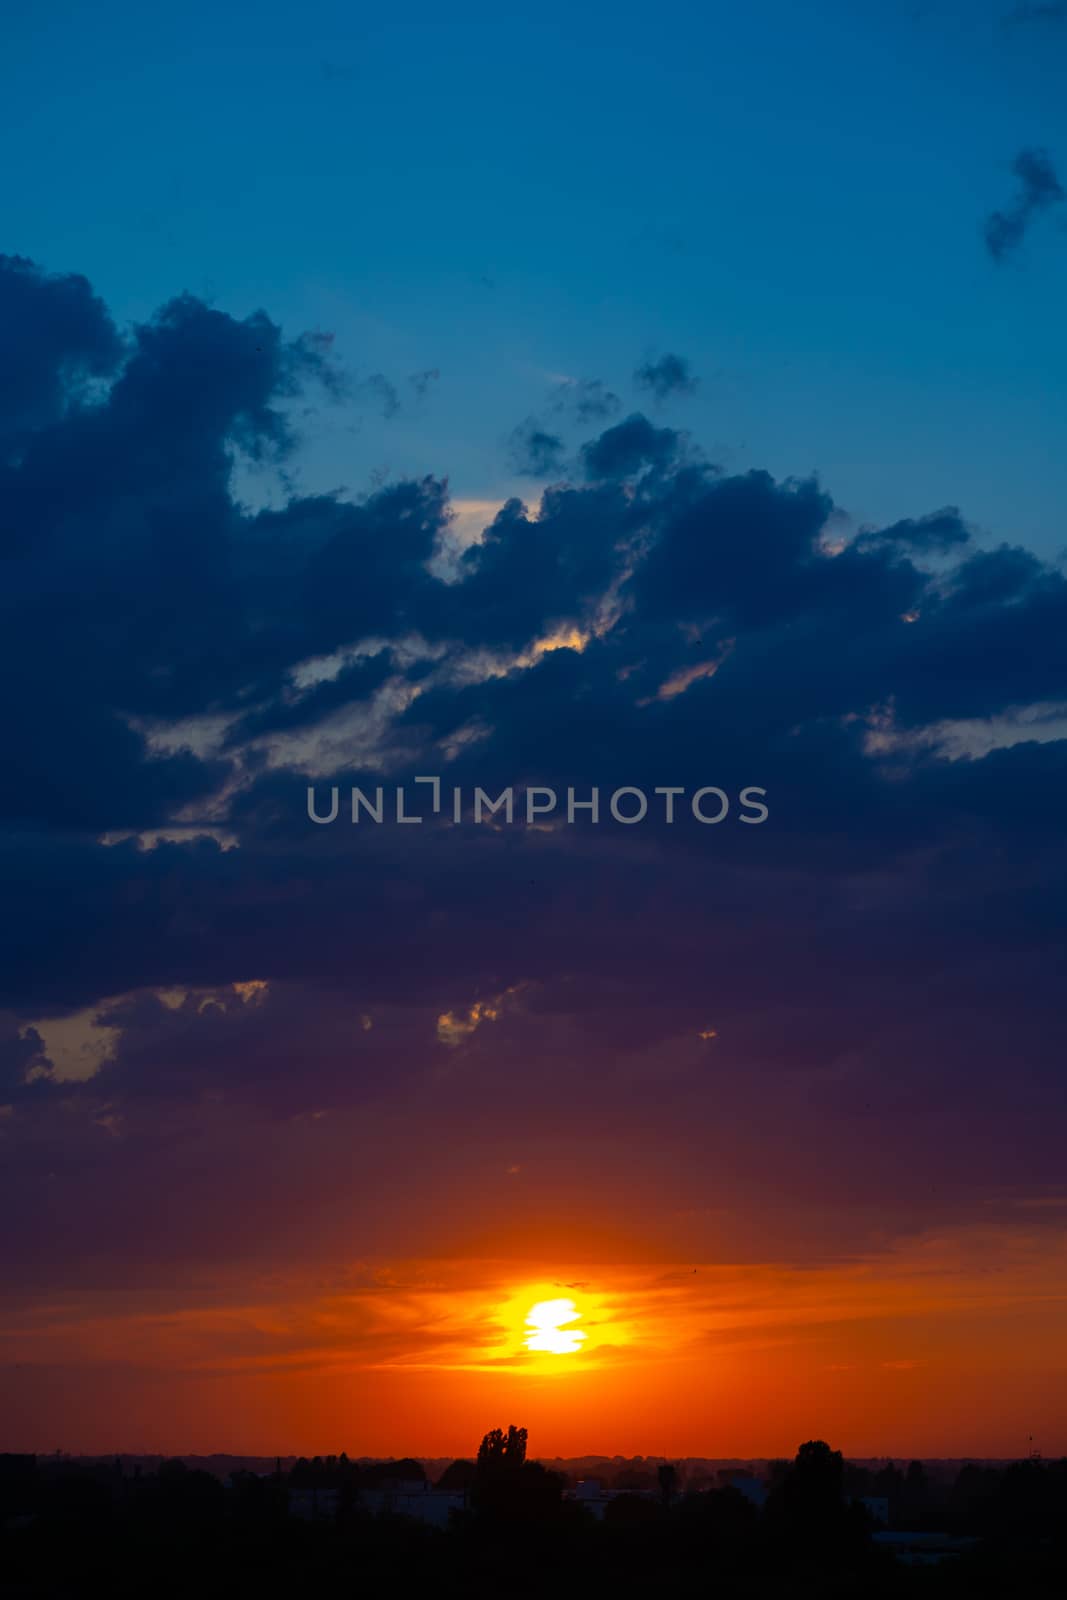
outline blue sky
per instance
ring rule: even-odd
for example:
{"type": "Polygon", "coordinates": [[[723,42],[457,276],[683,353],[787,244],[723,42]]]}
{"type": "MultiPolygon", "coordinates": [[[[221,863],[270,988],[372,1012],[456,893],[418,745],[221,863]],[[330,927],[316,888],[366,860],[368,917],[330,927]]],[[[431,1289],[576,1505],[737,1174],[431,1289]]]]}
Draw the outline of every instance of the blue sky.
{"type": "Polygon", "coordinates": [[[499,6],[409,6],[393,21],[382,10],[320,3],[211,6],[195,1],[179,8],[62,4],[10,12],[0,82],[7,148],[4,246],[57,270],[85,272],[120,319],[141,317],[184,288],[238,315],[262,305],[290,331],[325,328],[356,379],[381,371],[404,393],[407,374],[436,367],[442,375],[424,401],[383,420],[366,390],[315,417],[299,464],[303,486],[365,489],[372,473],[447,472],[457,497],[496,499],[518,487],[506,448],[511,428],[542,409],[555,377],[601,378],[631,406],[630,376],[640,359],[674,349],[689,357],[702,384],[668,414],[732,470],[764,465],[777,474],[817,473],[855,519],[885,520],[955,502],[980,529],[1054,555],[1064,547],[1064,230],[1055,208],[1039,218],[1012,259],[994,263],[981,241],[982,219],[1012,198],[1011,160],[1020,148],[1043,148],[1067,161],[1062,95],[1067,19],[1009,20],[1010,4],[545,6],[524,15],[499,6]]]}

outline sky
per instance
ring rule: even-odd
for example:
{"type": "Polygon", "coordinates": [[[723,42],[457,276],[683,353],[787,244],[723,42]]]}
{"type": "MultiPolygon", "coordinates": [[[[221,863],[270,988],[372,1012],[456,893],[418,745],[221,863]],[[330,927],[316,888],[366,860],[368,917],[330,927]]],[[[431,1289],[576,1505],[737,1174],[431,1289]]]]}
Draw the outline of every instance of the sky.
{"type": "Polygon", "coordinates": [[[528,1425],[534,1454],[775,1455],[819,1435],[853,1455],[1067,1452],[1063,1019],[1067,685],[1063,422],[1067,7],[1048,5],[579,6],[504,16],[499,7],[407,8],[399,20],[324,4],[160,10],[13,7],[4,24],[0,103],[9,148],[0,261],[0,647],[9,684],[0,797],[0,1198],[0,1410],[7,1449],[471,1454],[488,1426],[528,1425]],[[581,1347],[566,1356],[526,1348],[530,1307],[571,1298],[581,1347]],[[351,786],[387,794],[382,823],[348,821],[351,786]],[[473,820],[477,788],[515,791],[515,816],[473,820]],[[639,824],[609,812],[620,786],[651,799],[639,824]],[[601,818],[565,816],[567,790],[601,793],[601,818]],[[721,824],[692,814],[701,787],[727,797],[721,824]],[[539,818],[525,808],[537,785],[562,798],[539,818]],[[767,820],[745,827],[744,790],[766,801],[767,820]],[[672,824],[655,789],[685,791],[672,824]],[[396,820],[397,787],[422,823],[396,820]]]}

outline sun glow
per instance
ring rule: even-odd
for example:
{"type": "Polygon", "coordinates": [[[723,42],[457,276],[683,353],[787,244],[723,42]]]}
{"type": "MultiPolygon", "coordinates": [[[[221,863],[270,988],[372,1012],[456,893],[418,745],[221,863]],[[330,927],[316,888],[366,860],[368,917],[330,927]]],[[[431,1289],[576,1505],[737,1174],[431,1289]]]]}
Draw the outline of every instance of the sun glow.
{"type": "Polygon", "coordinates": [[[538,1302],[532,1307],[524,1320],[529,1331],[524,1338],[528,1351],[561,1355],[577,1353],[587,1337],[585,1331],[569,1326],[581,1319],[581,1314],[571,1298],[560,1298],[538,1302]]]}

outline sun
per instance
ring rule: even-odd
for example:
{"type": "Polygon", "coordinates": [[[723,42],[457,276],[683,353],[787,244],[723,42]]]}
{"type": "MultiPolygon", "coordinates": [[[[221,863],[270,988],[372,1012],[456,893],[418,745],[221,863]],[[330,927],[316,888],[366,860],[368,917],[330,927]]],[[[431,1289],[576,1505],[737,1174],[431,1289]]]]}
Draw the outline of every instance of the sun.
{"type": "Polygon", "coordinates": [[[528,1351],[561,1355],[578,1353],[587,1336],[584,1331],[569,1326],[582,1318],[574,1302],[570,1297],[537,1302],[532,1306],[525,1319],[527,1330],[524,1342],[528,1351]]]}

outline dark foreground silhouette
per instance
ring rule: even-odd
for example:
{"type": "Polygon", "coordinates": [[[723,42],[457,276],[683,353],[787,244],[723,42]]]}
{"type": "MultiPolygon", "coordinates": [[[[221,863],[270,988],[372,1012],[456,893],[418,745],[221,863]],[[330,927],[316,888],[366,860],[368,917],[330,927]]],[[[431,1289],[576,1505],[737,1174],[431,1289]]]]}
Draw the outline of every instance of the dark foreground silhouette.
{"type": "Polygon", "coordinates": [[[792,1462],[771,1463],[763,1479],[723,1472],[711,1486],[688,1485],[675,1467],[621,1472],[611,1484],[572,1483],[526,1455],[526,1430],[513,1427],[487,1433],[474,1461],[455,1461],[431,1485],[418,1461],[352,1462],[343,1454],[264,1474],[238,1470],[224,1480],[175,1459],[152,1471],[63,1459],[0,1455],[0,1597],[208,1597],[401,1596],[405,1595],[587,1597],[696,1593],[723,1600],[903,1596],[1057,1600],[1067,1594],[1067,1461],[1026,1460],[1006,1466],[967,1465],[952,1479],[932,1479],[920,1463],[875,1472],[851,1465],[821,1440],[803,1444],[792,1462]]]}

